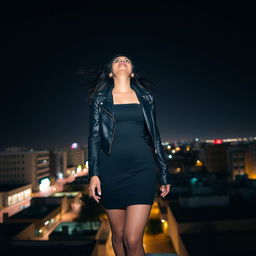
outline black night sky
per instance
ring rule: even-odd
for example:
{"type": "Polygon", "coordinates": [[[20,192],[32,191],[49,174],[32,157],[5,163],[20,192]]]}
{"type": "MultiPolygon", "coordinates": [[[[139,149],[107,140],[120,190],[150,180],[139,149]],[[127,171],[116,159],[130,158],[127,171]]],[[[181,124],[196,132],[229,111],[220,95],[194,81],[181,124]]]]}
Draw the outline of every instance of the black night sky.
{"type": "Polygon", "coordinates": [[[79,73],[81,68],[93,68],[106,64],[117,52],[123,52],[134,60],[137,70],[157,84],[158,88],[156,92],[157,113],[159,130],[163,141],[191,140],[195,137],[206,139],[243,137],[256,136],[255,101],[255,29],[255,11],[245,0],[238,5],[233,2],[224,4],[214,1],[210,4],[185,4],[181,1],[157,1],[157,5],[138,6],[135,2],[127,2],[117,11],[106,3],[86,4],[82,6],[46,6],[38,3],[34,6],[17,5],[6,7],[4,19],[4,31],[2,35],[3,66],[1,80],[1,116],[0,147],[17,146],[45,147],[50,146],[65,146],[77,141],[81,145],[87,145],[88,127],[88,104],[86,99],[87,91],[82,85],[83,80],[79,73]],[[173,4],[167,7],[168,2],[173,4]]]}

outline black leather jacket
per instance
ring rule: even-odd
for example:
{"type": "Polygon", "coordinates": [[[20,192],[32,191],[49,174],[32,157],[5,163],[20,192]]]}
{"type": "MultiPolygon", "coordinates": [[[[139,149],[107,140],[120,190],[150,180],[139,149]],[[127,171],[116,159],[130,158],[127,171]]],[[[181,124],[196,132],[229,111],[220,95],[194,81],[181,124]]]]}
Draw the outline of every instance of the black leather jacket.
{"type": "MultiPolygon", "coordinates": [[[[108,86],[104,89],[96,94],[91,103],[89,109],[89,126],[88,147],[89,179],[95,175],[100,177],[100,173],[99,160],[101,151],[103,151],[110,156],[113,139],[115,134],[115,127],[116,125],[113,113],[113,94],[112,96],[113,83],[108,86]]],[[[160,169],[160,172],[158,176],[159,184],[162,185],[170,184],[169,174],[164,151],[162,145],[156,119],[156,110],[154,97],[149,91],[142,87],[137,86],[131,83],[131,88],[135,91],[142,108],[146,127],[145,132],[145,139],[154,152],[154,155],[160,169]]]]}

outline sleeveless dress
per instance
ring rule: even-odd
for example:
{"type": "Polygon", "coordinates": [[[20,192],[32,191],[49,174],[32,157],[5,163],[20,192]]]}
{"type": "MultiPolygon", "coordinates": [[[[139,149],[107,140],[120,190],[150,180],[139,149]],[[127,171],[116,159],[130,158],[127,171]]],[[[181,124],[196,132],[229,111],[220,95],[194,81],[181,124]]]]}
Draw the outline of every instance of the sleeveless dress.
{"type": "Polygon", "coordinates": [[[114,104],[113,109],[116,126],[112,145],[111,154],[109,155],[102,151],[100,157],[100,172],[101,188],[102,194],[100,200],[102,206],[106,209],[123,209],[129,205],[138,204],[147,204],[152,205],[154,201],[154,197],[156,192],[157,176],[157,166],[153,151],[147,143],[144,136],[145,123],[140,103],[127,103],[125,104],[114,104]]]}

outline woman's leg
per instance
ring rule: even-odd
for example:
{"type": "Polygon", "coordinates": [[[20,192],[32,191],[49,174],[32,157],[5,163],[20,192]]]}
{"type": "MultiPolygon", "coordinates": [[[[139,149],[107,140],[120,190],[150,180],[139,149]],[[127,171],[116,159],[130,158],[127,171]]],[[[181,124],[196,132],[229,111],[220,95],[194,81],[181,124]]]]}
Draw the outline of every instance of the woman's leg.
{"type": "Polygon", "coordinates": [[[143,238],[144,232],[150,213],[152,205],[140,204],[136,205],[133,205],[127,206],[126,213],[126,218],[124,230],[124,240],[125,248],[127,252],[127,256],[143,256],[146,254],[145,253],[143,245],[143,238]]]}
{"type": "Polygon", "coordinates": [[[116,256],[126,256],[124,245],[123,243],[124,227],[126,215],[126,210],[124,209],[105,209],[107,213],[109,221],[111,227],[112,237],[112,245],[116,256]]]}

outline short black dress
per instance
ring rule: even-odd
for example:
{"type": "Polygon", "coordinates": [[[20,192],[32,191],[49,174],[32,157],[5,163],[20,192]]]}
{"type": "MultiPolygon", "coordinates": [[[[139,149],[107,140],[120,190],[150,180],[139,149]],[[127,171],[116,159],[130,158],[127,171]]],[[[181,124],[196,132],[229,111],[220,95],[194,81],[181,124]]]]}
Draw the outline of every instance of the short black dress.
{"type": "Polygon", "coordinates": [[[116,126],[112,145],[111,154],[109,155],[102,151],[100,157],[100,171],[101,189],[102,193],[100,201],[105,209],[124,209],[126,206],[136,204],[153,204],[156,191],[157,177],[157,167],[156,160],[150,147],[147,143],[144,136],[145,123],[140,103],[129,103],[125,104],[113,104],[114,117],[116,122],[116,126]]]}

